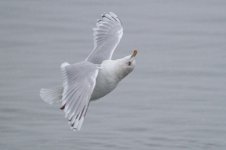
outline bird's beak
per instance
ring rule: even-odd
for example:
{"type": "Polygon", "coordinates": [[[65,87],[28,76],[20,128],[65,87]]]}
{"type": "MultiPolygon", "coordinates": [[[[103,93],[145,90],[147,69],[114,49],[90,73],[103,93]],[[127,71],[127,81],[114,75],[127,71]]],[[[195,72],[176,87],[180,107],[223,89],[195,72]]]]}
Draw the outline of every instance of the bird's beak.
{"type": "Polygon", "coordinates": [[[138,53],[137,50],[133,50],[133,52],[131,56],[131,58],[135,57],[137,54],[138,53]]]}

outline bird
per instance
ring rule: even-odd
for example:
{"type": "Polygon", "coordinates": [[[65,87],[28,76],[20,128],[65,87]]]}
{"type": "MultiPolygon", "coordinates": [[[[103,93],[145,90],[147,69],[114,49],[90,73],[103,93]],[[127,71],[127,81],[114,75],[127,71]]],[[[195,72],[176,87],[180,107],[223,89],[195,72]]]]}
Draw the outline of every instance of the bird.
{"type": "Polygon", "coordinates": [[[63,80],[62,86],[48,89],[44,88],[40,89],[40,96],[43,101],[49,104],[60,103],[60,108],[64,113],[67,120],[70,126],[73,131],[79,131],[81,128],[89,106],[90,102],[98,99],[105,96],[116,88],[119,82],[134,70],[136,62],[135,57],[138,52],[135,48],[131,54],[122,58],[113,60],[112,56],[122,37],[123,33],[123,29],[121,21],[115,13],[110,12],[108,13],[104,13],[101,15],[101,19],[97,20],[96,26],[93,29],[94,48],[91,51],[87,58],[83,61],[76,63],[70,64],[67,62],[62,63],[60,66],[63,80]]]}

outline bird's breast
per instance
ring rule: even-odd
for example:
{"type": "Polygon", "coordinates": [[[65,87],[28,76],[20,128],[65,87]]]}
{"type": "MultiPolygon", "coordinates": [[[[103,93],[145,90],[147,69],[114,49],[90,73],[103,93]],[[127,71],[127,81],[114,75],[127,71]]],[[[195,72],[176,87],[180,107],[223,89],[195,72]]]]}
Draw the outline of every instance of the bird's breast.
{"type": "Polygon", "coordinates": [[[94,90],[91,97],[91,100],[96,100],[104,96],[113,90],[117,85],[118,81],[116,80],[115,79],[114,74],[112,74],[104,70],[99,70],[96,80],[96,84],[94,88],[94,90]]]}

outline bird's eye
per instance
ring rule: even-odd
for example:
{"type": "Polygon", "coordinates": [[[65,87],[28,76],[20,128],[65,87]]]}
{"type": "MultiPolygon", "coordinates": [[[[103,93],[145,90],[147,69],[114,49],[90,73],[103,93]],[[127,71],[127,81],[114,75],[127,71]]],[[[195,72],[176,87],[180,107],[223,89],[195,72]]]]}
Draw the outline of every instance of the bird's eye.
{"type": "Polygon", "coordinates": [[[132,64],[130,60],[128,63],[129,66],[132,64]]]}

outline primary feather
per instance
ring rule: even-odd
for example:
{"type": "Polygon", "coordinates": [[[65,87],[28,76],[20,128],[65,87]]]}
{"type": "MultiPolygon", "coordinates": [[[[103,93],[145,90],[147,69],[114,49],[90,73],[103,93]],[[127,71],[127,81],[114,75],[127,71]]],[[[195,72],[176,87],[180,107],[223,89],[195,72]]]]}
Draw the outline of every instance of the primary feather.
{"type": "Polygon", "coordinates": [[[85,61],[80,63],[69,65],[62,65],[61,69],[62,69],[63,78],[64,82],[63,86],[62,105],[61,107],[65,113],[65,117],[68,119],[69,123],[73,129],[80,130],[80,128],[83,122],[89,103],[91,96],[92,93],[96,83],[96,79],[98,72],[98,70],[97,65],[85,61]]]}
{"type": "Polygon", "coordinates": [[[92,51],[86,59],[88,61],[97,64],[101,64],[103,60],[107,60],[112,58],[113,53],[115,49],[119,43],[121,38],[122,38],[123,32],[123,28],[121,22],[118,18],[117,15],[112,12],[108,13],[105,13],[103,14],[101,19],[97,21],[95,29],[94,27],[93,29],[94,43],[94,47],[92,51]]]}

